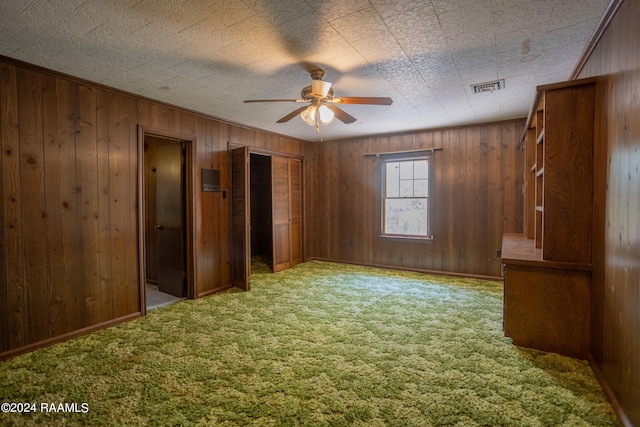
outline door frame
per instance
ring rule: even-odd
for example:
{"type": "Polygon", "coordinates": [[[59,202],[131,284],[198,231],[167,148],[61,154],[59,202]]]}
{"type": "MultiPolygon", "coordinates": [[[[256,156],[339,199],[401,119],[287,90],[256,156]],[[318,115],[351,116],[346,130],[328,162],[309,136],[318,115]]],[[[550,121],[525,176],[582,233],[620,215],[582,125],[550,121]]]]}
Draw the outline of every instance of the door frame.
{"type": "Polygon", "coordinates": [[[185,181],[183,185],[184,189],[185,241],[185,261],[187,298],[191,299],[195,298],[195,268],[194,247],[195,241],[193,225],[195,221],[193,205],[194,186],[193,152],[196,142],[194,137],[171,133],[147,127],[138,126],[138,149],[137,174],[138,206],[138,254],[140,314],[146,315],[146,271],[145,226],[146,213],[145,204],[145,185],[144,172],[145,168],[144,153],[144,142],[146,136],[174,140],[185,144],[185,181]]]}

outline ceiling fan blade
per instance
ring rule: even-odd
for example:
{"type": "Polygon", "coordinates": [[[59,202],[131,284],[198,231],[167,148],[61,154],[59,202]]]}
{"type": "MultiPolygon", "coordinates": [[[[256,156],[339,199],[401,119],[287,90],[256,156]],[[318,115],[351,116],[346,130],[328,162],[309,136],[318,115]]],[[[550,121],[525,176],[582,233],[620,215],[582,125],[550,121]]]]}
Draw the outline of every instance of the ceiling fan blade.
{"type": "Polygon", "coordinates": [[[305,110],[309,106],[305,106],[297,109],[285,116],[278,120],[276,123],[282,123],[286,122],[290,120],[294,117],[298,115],[305,110]]]}
{"type": "Polygon", "coordinates": [[[356,118],[345,112],[345,111],[330,103],[326,103],[325,105],[335,114],[335,117],[341,121],[346,124],[352,123],[356,121],[356,118]]]}
{"type": "Polygon", "coordinates": [[[245,103],[268,102],[306,102],[305,100],[301,99],[258,99],[256,100],[244,100],[245,103]]]}
{"type": "Polygon", "coordinates": [[[337,104],[360,104],[383,105],[391,105],[393,102],[391,98],[387,97],[335,97],[330,102],[337,104]]]}

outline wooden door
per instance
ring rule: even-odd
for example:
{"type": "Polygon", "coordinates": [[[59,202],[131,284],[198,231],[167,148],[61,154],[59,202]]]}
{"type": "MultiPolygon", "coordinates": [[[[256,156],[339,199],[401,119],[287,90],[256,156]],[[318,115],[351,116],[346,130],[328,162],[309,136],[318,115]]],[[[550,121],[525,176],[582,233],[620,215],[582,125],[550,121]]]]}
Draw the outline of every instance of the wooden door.
{"type": "Polygon", "coordinates": [[[155,172],[157,185],[156,190],[156,222],[155,229],[157,244],[158,256],[157,260],[158,286],[160,291],[182,298],[185,294],[185,238],[184,215],[184,170],[183,143],[171,140],[156,139],[156,159],[155,172]]]}
{"type": "Polygon", "coordinates": [[[231,190],[232,228],[232,285],[246,291],[250,290],[250,220],[249,215],[250,211],[249,207],[250,193],[250,175],[249,152],[248,147],[242,147],[231,150],[232,186],[231,190]]]}
{"type": "Polygon", "coordinates": [[[272,220],[273,234],[272,232],[273,246],[273,272],[277,272],[286,269],[290,267],[290,242],[291,238],[290,217],[290,187],[289,164],[288,159],[275,156],[272,156],[272,220]]]}
{"type": "Polygon", "coordinates": [[[301,161],[296,159],[289,159],[290,183],[290,268],[302,262],[302,184],[301,161]]]}
{"type": "Polygon", "coordinates": [[[272,156],[272,210],[273,232],[273,271],[277,272],[300,263],[302,259],[301,240],[302,228],[301,223],[301,161],[296,159],[290,159],[272,156]]]}

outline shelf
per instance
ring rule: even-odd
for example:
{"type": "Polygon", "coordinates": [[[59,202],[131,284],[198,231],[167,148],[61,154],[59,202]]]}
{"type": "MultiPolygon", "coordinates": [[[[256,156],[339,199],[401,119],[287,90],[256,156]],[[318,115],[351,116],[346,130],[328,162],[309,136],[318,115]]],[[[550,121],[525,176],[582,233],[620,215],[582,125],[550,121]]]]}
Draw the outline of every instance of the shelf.
{"type": "Polygon", "coordinates": [[[536,171],[536,176],[539,177],[543,175],[544,173],[544,167],[540,168],[540,169],[536,171]]]}
{"type": "Polygon", "coordinates": [[[557,269],[575,270],[584,271],[592,271],[593,265],[589,263],[550,261],[543,259],[542,249],[536,248],[534,239],[527,239],[523,234],[517,233],[507,233],[503,235],[502,245],[501,262],[507,265],[519,265],[557,269]]]}
{"type": "Polygon", "coordinates": [[[544,207],[542,206],[536,206],[536,211],[539,212],[544,212],[544,207]]]}
{"type": "Polygon", "coordinates": [[[542,144],[544,141],[544,137],[545,131],[543,128],[541,132],[538,136],[536,142],[536,144],[542,144]]]}

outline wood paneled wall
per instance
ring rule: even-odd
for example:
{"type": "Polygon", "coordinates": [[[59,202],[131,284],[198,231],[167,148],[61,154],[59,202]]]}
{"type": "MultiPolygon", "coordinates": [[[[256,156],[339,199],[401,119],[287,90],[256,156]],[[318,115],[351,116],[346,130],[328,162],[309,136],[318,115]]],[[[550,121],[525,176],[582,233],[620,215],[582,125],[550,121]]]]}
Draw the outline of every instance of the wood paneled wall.
{"type": "Polygon", "coordinates": [[[310,257],[356,263],[477,275],[500,276],[500,258],[497,252],[500,248],[503,232],[521,232],[523,224],[523,199],[522,190],[524,161],[521,140],[524,120],[511,121],[450,129],[411,133],[399,135],[325,142],[318,144],[306,172],[306,256],[310,257]],[[366,154],[424,149],[439,148],[433,155],[432,218],[433,240],[420,242],[400,239],[379,238],[380,159],[366,154]]]}
{"type": "Polygon", "coordinates": [[[231,124],[6,59],[0,57],[0,145],[1,149],[0,196],[0,357],[140,315],[138,241],[138,128],[193,141],[193,235],[189,242],[195,254],[194,269],[195,295],[200,296],[230,285],[229,178],[227,142],[302,156],[305,145],[302,141],[242,128],[231,124]],[[221,192],[200,192],[200,168],[221,169],[221,188],[227,195],[226,200],[221,192]]]}
{"type": "Polygon", "coordinates": [[[595,148],[594,215],[592,321],[592,356],[605,382],[617,401],[615,406],[621,409],[622,419],[629,425],[640,426],[640,54],[640,25],[640,1],[618,1],[620,7],[588,58],[578,77],[599,76],[599,109],[595,126],[599,142],[595,148]]]}

